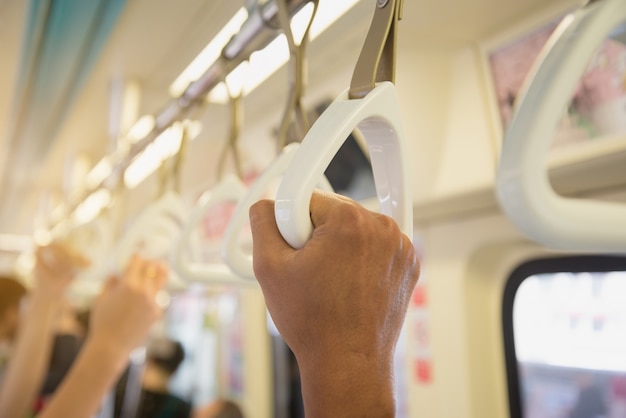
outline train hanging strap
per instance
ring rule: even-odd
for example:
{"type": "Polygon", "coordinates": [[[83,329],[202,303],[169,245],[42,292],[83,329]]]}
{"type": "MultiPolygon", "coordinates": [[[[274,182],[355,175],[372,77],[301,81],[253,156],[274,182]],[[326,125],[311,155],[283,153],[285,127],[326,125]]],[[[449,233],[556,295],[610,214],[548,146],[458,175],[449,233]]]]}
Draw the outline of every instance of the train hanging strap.
{"type": "Polygon", "coordinates": [[[400,115],[400,107],[393,82],[395,65],[396,25],[401,16],[402,0],[378,0],[371,27],[353,75],[352,87],[333,102],[312,127],[306,136],[288,168],[278,191],[275,206],[275,215],[278,227],[284,239],[294,248],[302,248],[310,237],[313,229],[309,214],[309,204],[315,186],[338,151],[354,129],[359,129],[368,145],[378,199],[383,213],[392,217],[403,232],[411,238],[413,229],[412,202],[408,182],[404,133],[400,115]]]}

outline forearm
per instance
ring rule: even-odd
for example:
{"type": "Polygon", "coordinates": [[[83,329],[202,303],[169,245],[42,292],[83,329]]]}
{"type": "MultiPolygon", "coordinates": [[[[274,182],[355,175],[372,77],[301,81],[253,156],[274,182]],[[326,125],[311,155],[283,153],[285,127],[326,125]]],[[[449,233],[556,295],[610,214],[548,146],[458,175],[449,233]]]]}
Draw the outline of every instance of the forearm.
{"type": "Polygon", "coordinates": [[[321,357],[321,360],[299,360],[302,382],[302,390],[306,417],[311,418],[339,417],[346,418],[391,418],[395,416],[395,403],[393,389],[393,371],[391,359],[378,360],[363,356],[321,357]]]}
{"type": "Polygon", "coordinates": [[[128,361],[128,353],[105,342],[101,342],[88,339],[78,358],[60,387],[42,413],[37,418],[82,418],[95,415],[106,393],[113,385],[125,367],[128,361]]]}
{"type": "Polygon", "coordinates": [[[14,348],[0,392],[0,417],[25,417],[30,412],[43,381],[51,353],[52,337],[56,315],[60,306],[60,300],[35,292],[29,302],[28,310],[19,329],[14,348]]]}

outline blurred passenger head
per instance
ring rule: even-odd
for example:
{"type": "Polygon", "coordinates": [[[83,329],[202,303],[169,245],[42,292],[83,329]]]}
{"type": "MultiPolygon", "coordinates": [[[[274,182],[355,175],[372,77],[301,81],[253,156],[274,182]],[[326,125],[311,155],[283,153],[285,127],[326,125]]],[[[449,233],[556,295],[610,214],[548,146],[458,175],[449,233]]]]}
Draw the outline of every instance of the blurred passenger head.
{"type": "Polygon", "coordinates": [[[241,410],[237,404],[231,401],[227,400],[217,400],[210,404],[205,407],[200,409],[195,413],[194,418],[244,418],[243,414],[241,410]]]}
{"type": "Polygon", "coordinates": [[[7,276],[0,276],[0,341],[5,340],[12,340],[16,334],[19,320],[19,314],[20,304],[27,291],[25,287],[15,278],[7,276]]]}
{"type": "Polygon", "coordinates": [[[181,344],[177,341],[164,337],[152,338],[148,345],[146,356],[146,367],[154,368],[169,376],[173,375],[183,361],[185,356],[184,350],[181,344]]]}

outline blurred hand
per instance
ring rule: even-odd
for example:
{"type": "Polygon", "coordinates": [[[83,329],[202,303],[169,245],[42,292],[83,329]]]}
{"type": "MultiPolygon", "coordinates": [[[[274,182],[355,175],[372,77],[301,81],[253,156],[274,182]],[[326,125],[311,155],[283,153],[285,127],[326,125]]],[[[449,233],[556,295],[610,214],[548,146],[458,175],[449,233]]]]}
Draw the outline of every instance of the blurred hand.
{"type": "Polygon", "coordinates": [[[107,282],[101,294],[95,303],[90,320],[90,333],[89,338],[96,342],[123,352],[129,352],[141,344],[146,337],[152,325],[158,318],[161,311],[155,300],[158,292],[162,290],[167,278],[167,268],[159,262],[145,259],[135,256],[130,262],[122,278],[111,277],[107,282]]]}
{"type": "Polygon", "coordinates": [[[38,247],[35,254],[35,267],[34,271],[35,281],[35,287],[34,292],[48,295],[52,297],[61,299],[65,291],[69,285],[81,268],[84,268],[90,264],[83,256],[68,246],[57,242],[42,247],[38,247]]]}
{"type": "MultiPolygon", "coordinates": [[[[329,392],[322,385],[332,386],[334,382],[344,379],[344,385],[354,385],[362,380],[365,385],[392,390],[392,358],[411,295],[419,276],[419,264],[412,244],[408,237],[402,234],[394,221],[386,216],[370,212],[351,200],[334,195],[314,193],[310,206],[311,219],[314,225],[313,236],[301,250],[294,250],[282,239],[275,222],[273,201],[260,201],[251,208],[250,215],[253,237],[254,265],[255,273],[263,291],[270,314],[282,336],[293,351],[303,372],[303,384],[318,383],[322,386],[319,390],[329,392]],[[371,376],[364,376],[368,369],[373,372],[371,376]]],[[[313,403],[319,404],[326,397],[340,396],[330,393],[320,396],[318,391],[313,403]]],[[[334,390],[344,392],[339,384],[334,390]]],[[[331,416],[328,409],[321,416],[331,416]]]]}

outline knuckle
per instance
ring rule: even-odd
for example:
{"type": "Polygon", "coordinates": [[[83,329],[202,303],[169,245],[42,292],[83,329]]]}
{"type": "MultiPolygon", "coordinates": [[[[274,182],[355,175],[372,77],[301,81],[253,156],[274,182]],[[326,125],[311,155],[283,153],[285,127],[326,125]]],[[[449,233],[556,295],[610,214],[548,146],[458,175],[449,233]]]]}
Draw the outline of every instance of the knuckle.
{"type": "Polygon", "coordinates": [[[420,277],[421,269],[421,263],[417,254],[417,252],[412,242],[407,236],[403,234],[402,238],[403,240],[404,260],[407,265],[410,275],[412,284],[415,285],[420,277]]]}
{"type": "Polygon", "coordinates": [[[368,225],[368,215],[363,208],[361,208],[357,203],[347,202],[342,204],[335,213],[335,219],[337,231],[343,235],[351,236],[360,234],[365,231],[368,225]]]}
{"type": "Polygon", "coordinates": [[[268,256],[258,256],[253,258],[253,269],[255,276],[260,283],[264,282],[266,278],[271,278],[275,273],[277,269],[276,262],[272,257],[268,256]]]}

